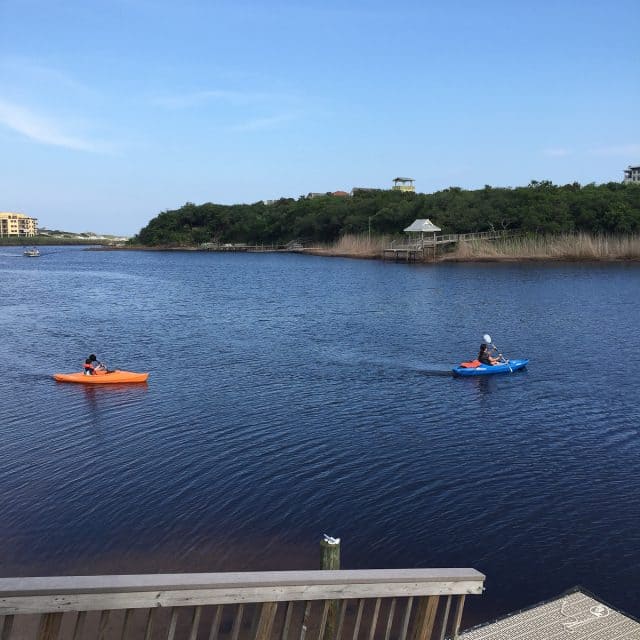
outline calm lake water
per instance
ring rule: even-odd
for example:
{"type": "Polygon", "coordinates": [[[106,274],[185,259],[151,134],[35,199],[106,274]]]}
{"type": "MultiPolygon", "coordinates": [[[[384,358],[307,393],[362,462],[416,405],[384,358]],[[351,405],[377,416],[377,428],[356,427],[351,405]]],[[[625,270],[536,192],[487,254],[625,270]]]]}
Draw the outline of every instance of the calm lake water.
{"type": "Polygon", "coordinates": [[[85,251],[77,248],[43,248],[40,259],[23,258],[19,247],[0,248],[0,487],[0,574],[14,575],[317,568],[322,533],[341,537],[344,568],[471,566],[487,574],[486,595],[471,599],[485,618],[538,602],[579,583],[629,613],[640,614],[640,420],[638,370],[640,362],[640,265],[409,265],[292,255],[85,251]],[[473,358],[486,331],[508,357],[530,357],[528,371],[487,379],[454,379],[448,372],[462,359],[473,358]],[[113,368],[151,372],[149,385],[96,388],[55,383],[50,374],[77,370],[91,351],[113,368]]]}

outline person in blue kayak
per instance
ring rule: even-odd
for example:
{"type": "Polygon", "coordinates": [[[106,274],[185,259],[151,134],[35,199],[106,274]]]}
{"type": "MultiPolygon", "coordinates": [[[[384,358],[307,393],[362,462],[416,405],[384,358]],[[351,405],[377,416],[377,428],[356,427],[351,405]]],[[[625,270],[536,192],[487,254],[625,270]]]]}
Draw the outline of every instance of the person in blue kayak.
{"type": "Polygon", "coordinates": [[[491,366],[498,364],[501,362],[500,358],[495,358],[490,355],[489,345],[484,342],[480,346],[479,353],[477,359],[483,364],[491,366]]]}
{"type": "Polygon", "coordinates": [[[90,354],[85,361],[83,368],[85,375],[95,375],[98,370],[104,368],[102,364],[98,362],[95,354],[90,354]]]}

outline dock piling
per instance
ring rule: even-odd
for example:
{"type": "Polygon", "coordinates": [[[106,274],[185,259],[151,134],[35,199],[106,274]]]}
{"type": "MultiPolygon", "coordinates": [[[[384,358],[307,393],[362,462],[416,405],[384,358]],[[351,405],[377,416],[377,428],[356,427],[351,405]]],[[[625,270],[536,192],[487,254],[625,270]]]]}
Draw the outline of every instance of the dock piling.
{"type": "MultiPolygon", "coordinates": [[[[320,568],[323,570],[340,570],[340,539],[329,536],[325,534],[320,543],[321,555],[320,568]]],[[[327,609],[326,622],[322,636],[323,640],[333,640],[335,636],[338,610],[338,601],[332,600],[327,602],[328,607],[327,609]]]]}

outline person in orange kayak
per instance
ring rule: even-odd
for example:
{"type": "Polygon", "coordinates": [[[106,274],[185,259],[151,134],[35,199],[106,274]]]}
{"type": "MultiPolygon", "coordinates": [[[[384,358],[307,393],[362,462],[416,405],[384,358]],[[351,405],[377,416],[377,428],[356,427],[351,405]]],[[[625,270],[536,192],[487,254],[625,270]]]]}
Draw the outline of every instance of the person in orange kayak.
{"type": "Polygon", "coordinates": [[[83,369],[85,375],[95,375],[97,369],[101,368],[101,364],[97,361],[97,358],[95,354],[91,354],[85,361],[83,369]]]}

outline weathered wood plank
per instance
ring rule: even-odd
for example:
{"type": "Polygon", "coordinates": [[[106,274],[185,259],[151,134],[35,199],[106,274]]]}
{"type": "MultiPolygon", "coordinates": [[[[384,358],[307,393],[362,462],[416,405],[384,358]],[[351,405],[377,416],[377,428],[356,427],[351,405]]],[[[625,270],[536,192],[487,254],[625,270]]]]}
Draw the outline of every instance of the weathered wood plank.
{"type": "Polygon", "coordinates": [[[442,619],[442,626],[440,636],[440,640],[445,640],[446,632],[448,624],[449,615],[450,611],[452,596],[448,596],[446,602],[445,610],[442,619]]]}
{"type": "Polygon", "coordinates": [[[385,634],[385,640],[390,640],[392,627],[394,618],[396,603],[396,598],[393,598],[391,602],[387,620],[387,624],[385,634]]]}
{"type": "Polygon", "coordinates": [[[375,604],[374,611],[370,623],[369,640],[374,640],[375,633],[381,604],[381,599],[377,597],[375,604]]]}
{"type": "Polygon", "coordinates": [[[42,616],[37,636],[38,640],[57,640],[59,634],[63,613],[50,613],[42,616]]]}
{"type": "MultiPolygon", "coordinates": [[[[326,536],[320,543],[320,566],[322,570],[340,570],[340,543],[339,539],[330,538],[326,536]]],[[[327,610],[327,614],[325,623],[322,627],[322,633],[319,637],[319,640],[332,640],[335,633],[336,621],[338,606],[338,601],[331,601],[327,610]]]]}
{"type": "Polygon", "coordinates": [[[147,619],[145,627],[145,631],[144,640],[151,640],[154,626],[157,609],[150,609],[148,613],[147,619]]]}
{"type": "Polygon", "coordinates": [[[133,615],[134,610],[128,608],[125,612],[123,623],[121,636],[121,640],[125,640],[127,639],[130,626],[133,615]]]}
{"type": "Polygon", "coordinates": [[[85,611],[80,611],[77,616],[74,627],[73,636],[73,640],[80,640],[83,638],[84,628],[87,612],[85,611]]]}
{"type": "Polygon", "coordinates": [[[437,609],[439,601],[439,596],[429,596],[431,597],[421,599],[418,609],[414,629],[413,640],[430,640],[433,629],[437,609]]]}
{"type": "Polygon", "coordinates": [[[202,606],[196,606],[194,610],[191,623],[191,628],[189,638],[189,640],[197,640],[198,631],[199,627],[202,610],[202,606]]]}
{"type": "Polygon", "coordinates": [[[402,625],[402,628],[399,640],[406,640],[407,637],[409,624],[412,611],[414,597],[409,597],[406,605],[405,612],[402,625]]]}
{"type": "Polygon", "coordinates": [[[106,640],[107,627],[110,613],[111,612],[107,610],[103,610],[100,616],[98,628],[98,640],[106,640]]]}
{"type": "Polygon", "coordinates": [[[301,625],[300,631],[299,640],[305,640],[307,632],[310,619],[312,602],[310,601],[306,603],[301,625]]]}
{"type": "Polygon", "coordinates": [[[231,640],[238,640],[239,635],[244,611],[244,606],[242,603],[237,606],[232,629],[231,640]]]}
{"type": "Polygon", "coordinates": [[[452,582],[483,581],[485,576],[472,568],[439,568],[435,569],[398,569],[291,571],[170,574],[108,575],[88,576],[38,577],[0,578],[0,597],[28,595],[87,593],[128,592],[216,589],[311,586],[324,585],[372,584],[383,583],[388,584],[399,583],[452,582]]]}
{"type": "Polygon", "coordinates": [[[216,610],[210,631],[209,638],[208,640],[217,640],[219,633],[223,610],[223,605],[217,605],[216,610]]]}
{"type": "Polygon", "coordinates": [[[288,602],[284,621],[280,638],[280,640],[288,640],[289,634],[289,630],[291,625],[291,621],[293,613],[294,604],[291,600],[290,602],[288,602]]]}
{"type": "Polygon", "coordinates": [[[454,639],[458,637],[460,629],[462,617],[465,601],[465,596],[461,595],[458,599],[454,615],[453,625],[452,632],[452,636],[454,639]]]}
{"type": "Polygon", "coordinates": [[[278,605],[277,601],[268,603],[263,603],[255,635],[255,640],[269,640],[272,632],[278,605]]]}
{"type": "Polygon", "coordinates": [[[341,637],[343,627],[347,609],[348,600],[341,600],[338,616],[338,619],[333,640],[339,640],[341,637]]]}
{"type": "Polygon", "coordinates": [[[319,631],[318,636],[318,640],[323,640],[327,624],[328,614],[329,616],[329,610],[331,606],[331,602],[327,600],[324,602],[323,609],[319,631]]]}
{"type": "Polygon", "coordinates": [[[10,639],[13,626],[14,616],[4,616],[0,622],[0,640],[8,640],[10,639]]]}
{"type": "Polygon", "coordinates": [[[365,603],[364,599],[360,599],[359,601],[355,624],[354,625],[354,629],[353,633],[352,640],[357,640],[358,638],[364,607],[364,603],[365,603]]]}
{"type": "Polygon", "coordinates": [[[166,640],[174,640],[177,625],[178,615],[178,609],[174,608],[172,611],[169,625],[167,633],[166,640]]]}
{"type": "Polygon", "coordinates": [[[479,579],[471,581],[436,582],[378,583],[333,584],[234,588],[224,589],[204,589],[164,591],[71,593],[62,595],[21,595],[0,597],[0,615],[6,615],[115,609],[210,605],[220,604],[347,599],[399,597],[437,595],[482,594],[483,582],[479,579]]]}

